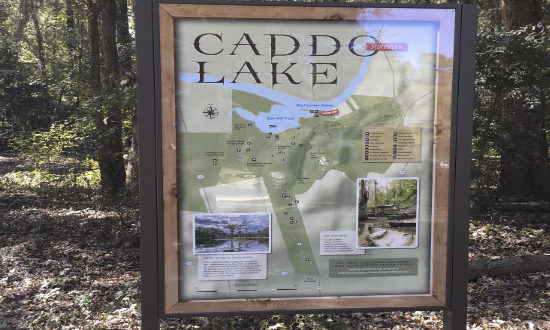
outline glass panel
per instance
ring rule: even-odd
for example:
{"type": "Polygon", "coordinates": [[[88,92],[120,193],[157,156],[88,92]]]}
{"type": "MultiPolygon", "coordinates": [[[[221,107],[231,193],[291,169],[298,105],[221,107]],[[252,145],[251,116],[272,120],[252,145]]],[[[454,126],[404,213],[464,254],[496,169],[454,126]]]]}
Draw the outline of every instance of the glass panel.
{"type": "Polygon", "coordinates": [[[434,212],[434,196],[442,192],[433,183],[441,167],[446,175],[443,185],[448,186],[450,109],[454,23],[454,10],[394,9],[358,9],[357,20],[321,20],[182,18],[176,20],[177,113],[178,136],[180,300],[251,298],[355,296],[431,294],[433,229],[436,217],[446,217],[446,203],[441,214],[434,212]],[[435,153],[442,135],[442,152],[435,153]]]}

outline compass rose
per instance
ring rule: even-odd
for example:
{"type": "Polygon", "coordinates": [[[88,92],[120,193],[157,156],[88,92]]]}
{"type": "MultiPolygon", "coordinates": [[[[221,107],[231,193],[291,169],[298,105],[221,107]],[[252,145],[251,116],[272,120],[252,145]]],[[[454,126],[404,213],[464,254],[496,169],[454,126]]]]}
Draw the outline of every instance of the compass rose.
{"type": "Polygon", "coordinates": [[[216,118],[219,114],[219,112],[217,108],[211,105],[208,105],[203,111],[204,116],[210,119],[212,119],[216,118]]]}

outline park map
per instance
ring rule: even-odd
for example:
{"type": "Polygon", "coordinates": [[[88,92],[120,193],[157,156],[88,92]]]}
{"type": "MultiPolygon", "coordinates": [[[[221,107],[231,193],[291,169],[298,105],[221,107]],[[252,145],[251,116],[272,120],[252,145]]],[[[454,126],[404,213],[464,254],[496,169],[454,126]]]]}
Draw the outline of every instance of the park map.
{"type": "Polygon", "coordinates": [[[184,20],[177,23],[178,113],[178,148],[180,231],[180,295],[186,299],[210,299],[389,294],[396,293],[428,293],[429,287],[431,194],[437,26],[429,23],[382,21],[320,23],[292,21],[261,25],[252,21],[184,20]],[[414,244],[409,248],[365,248],[358,243],[359,181],[370,178],[377,180],[411,178],[418,187],[414,244]],[[414,130],[407,138],[408,147],[396,147],[386,155],[382,143],[368,145],[369,136],[392,131],[414,130]],[[378,161],[367,161],[366,153],[374,154],[377,149],[382,156],[378,161]],[[226,244],[216,249],[214,241],[226,244]],[[202,245],[206,236],[212,244],[202,245]],[[237,236],[246,238],[237,244],[237,236]],[[392,282],[380,280],[392,276],[392,282]]]}

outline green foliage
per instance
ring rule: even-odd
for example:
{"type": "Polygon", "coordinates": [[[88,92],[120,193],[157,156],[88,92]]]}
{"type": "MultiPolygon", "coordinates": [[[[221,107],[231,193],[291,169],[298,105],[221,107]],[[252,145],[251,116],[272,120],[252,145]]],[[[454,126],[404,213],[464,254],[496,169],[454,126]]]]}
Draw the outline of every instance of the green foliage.
{"type": "Polygon", "coordinates": [[[53,100],[46,86],[38,79],[34,79],[25,65],[17,61],[18,52],[10,43],[0,43],[0,127],[4,128],[3,134],[0,134],[0,151],[6,149],[8,144],[8,139],[17,135],[22,136],[27,136],[30,132],[46,128],[50,125],[52,117],[53,107],[53,100]]]}
{"type": "Polygon", "coordinates": [[[222,230],[217,228],[207,227],[196,227],[195,230],[195,236],[196,240],[208,240],[228,237],[228,235],[222,230]]]}
{"type": "Polygon", "coordinates": [[[91,157],[94,129],[93,125],[88,121],[80,119],[68,120],[61,123],[53,123],[49,130],[44,132],[33,132],[29,138],[13,144],[13,148],[18,151],[19,155],[32,163],[32,168],[25,168],[8,173],[0,178],[0,187],[4,186],[36,188],[45,189],[64,186],[97,187],[100,179],[97,162],[91,157]],[[55,161],[56,165],[52,166],[55,161]]]}
{"type": "Polygon", "coordinates": [[[0,176],[0,189],[5,189],[19,187],[32,188],[36,188],[44,190],[48,190],[54,187],[61,187],[76,186],[90,188],[97,188],[99,184],[99,172],[96,161],[90,160],[80,163],[83,169],[74,170],[69,173],[65,173],[59,174],[55,173],[51,173],[46,169],[37,169],[17,171],[13,171],[0,176]]]}
{"type": "Polygon", "coordinates": [[[417,203],[417,180],[406,180],[395,180],[390,183],[388,189],[386,198],[388,202],[392,200],[397,203],[400,208],[408,208],[415,207],[417,203]]]}
{"type": "Polygon", "coordinates": [[[267,227],[257,232],[256,236],[261,237],[269,237],[269,227],[267,227]]]}
{"type": "Polygon", "coordinates": [[[78,155],[77,151],[79,146],[83,142],[84,138],[80,134],[76,127],[71,127],[67,121],[60,123],[53,123],[48,131],[42,132],[32,132],[30,138],[18,143],[20,154],[24,156],[29,156],[36,159],[40,162],[48,162],[52,160],[52,158],[61,158],[61,156],[68,156],[72,154],[78,155]]]}
{"type": "Polygon", "coordinates": [[[195,239],[198,241],[207,241],[215,239],[229,238],[234,237],[269,237],[269,227],[262,229],[257,232],[253,232],[245,230],[239,225],[230,224],[223,227],[231,231],[231,234],[225,232],[221,229],[212,227],[195,227],[195,239]]]}
{"type": "Polygon", "coordinates": [[[243,227],[240,225],[233,224],[229,224],[223,227],[227,229],[230,231],[232,237],[234,234],[234,232],[239,230],[243,227]]]}
{"type": "MultiPolygon", "coordinates": [[[[47,166],[49,162],[65,159],[73,169],[65,179],[45,168],[34,171],[22,170],[0,180],[0,185],[12,184],[38,187],[41,179],[45,187],[65,183],[94,186],[97,182],[97,164],[91,160],[98,159],[100,137],[113,136],[120,139],[114,130],[104,129],[102,124],[109,121],[109,109],[114,105],[122,110],[122,136],[125,154],[129,152],[134,127],[136,98],[135,77],[132,71],[135,49],[131,34],[128,42],[117,39],[121,67],[120,88],[106,90],[95,100],[91,99],[88,23],[89,12],[84,2],[46,0],[33,2],[32,10],[38,20],[38,29],[30,19],[25,23],[17,1],[0,1],[0,106],[0,153],[10,149],[32,159],[40,166],[47,166]],[[43,49],[43,64],[39,50],[40,38],[43,49]],[[78,170],[84,171],[76,176],[78,170]]],[[[456,3],[477,3],[480,9],[474,124],[472,187],[472,200],[476,206],[489,203],[500,198],[500,166],[503,130],[500,101],[513,99],[524,105],[526,110],[548,106],[550,43],[546,30],[549,20],[550,1],[543,0],[543,24],[536,26],[529,26],[507,33],[499,32],[501,25],[500,0],[484,0],[460,1],[456,3]]],[[[389,193],[386,199],[380,194],[380,203],[393,203],[389,193]]],[[[411,196],[399,195],[408,204],[412,204],[411,196]]],[[[395,0],[375,0],[367,2],[395,3],[395,0]]],[[[400,0],[402,4],[418,3],[418,0],[400,0]]],[[[446,0],[432,0],[433,4],[450,3],[446,0]]],[[[129,12],[129,23],[133,32],[132,12],[129,12]]],[[[550,140],[550,130],[546,130],[544,139],[550,140]]],[[[110,73],[102,71],[104,81],[110,73]]],[[[550,127],[548,110],[545,120],[550,127]]]]}
{"type": "Polygon", "coordinates": [[[367,184],[369,193],[368,208],[374,208],[375,206],[388,205],[395,205],[400,209],[406,209],[414,207],[417,205],[417,181],[413,179],[393,180],[389,182],[389,184],[383,186],[378,184],[375,189],[374,180],[368,179],[367,184]]]}
{"type": "MultiPolygon", "coordinates": [[[[108,162],[116,158],[117,166],[113,171],[123,184],[124,168],[122,153],[128,153],[133,140],[136,102],[135,79],[132,69],[135,56],[132,36],[117,40],[119,51],[125,55],[121,60],[121,82],[117,80],[118,72],[106,72],[104,53],[99,53],[101,94],[92,99],[90,72],[91,65],[89,33],[89,4],[101,4],[96,1],[84,2],[47,0],[42,1],[16,1],[0,3],[0,62],[0,152],[8,151],[32,158],[39,166],[62,159],[67,159],[74,164],[73,168],[89,170],[87,162],[91,159],[108,162]],[[108,86],[103,82],[115,76],[114,83],[108,86]],[[113,155],[108,154],[112,145],[118,146],[113,155]],[[20,3],[26,3],[26,6],[20,7],[20,3]],[[124,148],[119,147],[124,141],[124,148]],[[100,153],[105,157],[98,157],[100,153]]],[[[50,173],[43,173],[39,176],[34,173],[25,171],[13,175],[8,181],[33,185],[36,178],[49,178],[48,185],[57,179],[51,179],[50,173]]],[[[110,175],[102,173],[101,184],[112,182],[104,179],[110,175]]],[[[101,168],[104,172],[113,167],[104,164],[101,168]]],[[[76,174],[72,173],[73,181],[77,181],[76,174]]],[[[104,36],[100,35],[101,43],[104,36]]]]}
{"type": "MultiPolygon", "coordinates": [[[[514,100],[518,104],[522,104],[522,111],[530,111],[534,113],[549,102],[550,72],[548,65],[550,61],[550,38],[541,24],[534,26],[526,26],[518,30],[507,32],[482,31],[478,35],[478,42],[476,72],[476,86],[473,139],[472,172],[472,200],[475,205],[481,206],[496,200],[499,196],[500,162],[501,151],[504,143],[503,137],[506,129],[503,125],[501,108],[503,100],[514,100]]],[[[550,120],[550,116],[547,110],[546,115],[546,121],[550,120]]]]}

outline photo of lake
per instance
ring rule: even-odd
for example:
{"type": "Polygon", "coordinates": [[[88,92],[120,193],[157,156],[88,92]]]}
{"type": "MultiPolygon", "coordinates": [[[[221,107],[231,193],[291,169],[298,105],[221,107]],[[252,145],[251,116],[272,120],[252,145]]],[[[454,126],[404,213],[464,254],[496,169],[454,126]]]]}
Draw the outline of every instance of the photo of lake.
{"type": "Polygon", "coordinates": [[[214,214],[211,213],[207,214],[193,214],[194,224],[194,254],[222,254],[267,253],[271,253],[271,214],[267,213],[230,213],[214,214]]]}

